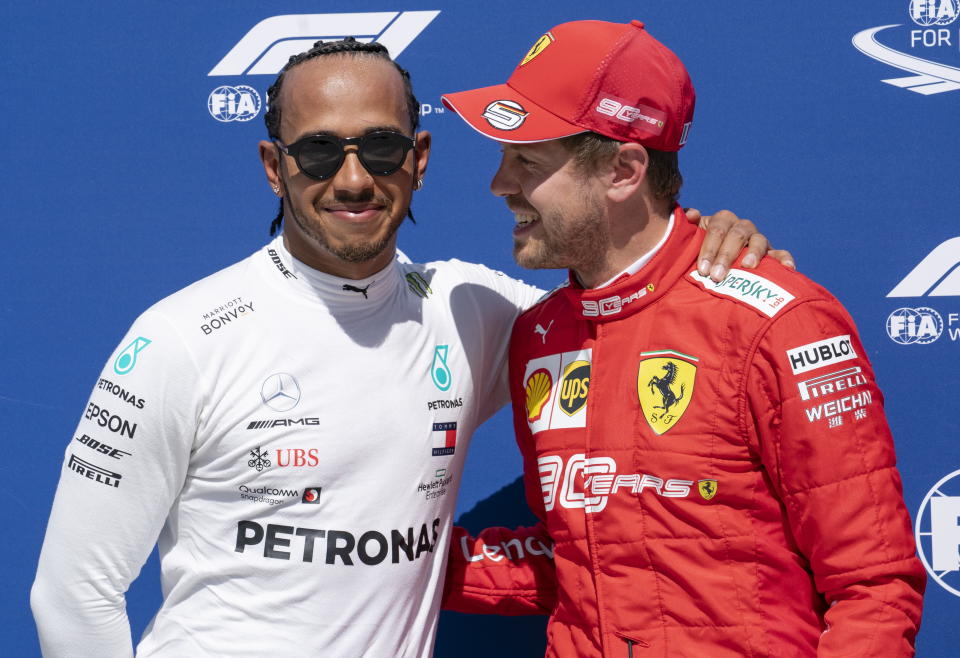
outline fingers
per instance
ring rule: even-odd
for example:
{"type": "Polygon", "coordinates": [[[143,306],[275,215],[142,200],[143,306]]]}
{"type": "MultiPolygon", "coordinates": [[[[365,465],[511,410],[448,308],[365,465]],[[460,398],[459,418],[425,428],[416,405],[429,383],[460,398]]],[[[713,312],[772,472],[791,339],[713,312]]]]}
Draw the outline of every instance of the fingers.
{"type": "Polygon", "coordinates": [[[775,249],[770,248],[767,252],[768,255],[776,260],[789,269],[796,270],[795,260],[789,250],[775,249]]]}
{"type": "MultiPolygon", "coordinates": [[[[708,218],[705,237],[698,260],[698,271],[705,276],[709,274],[710,278],[717,282],[722,281],[727,274],[731,263],[736,259],[744,245],[757,233],[755,225],[749,220],[741,220],[731,211],[720,211],[708,218]]],[[[762,243],[758,243],[758,247],[762,245],[758,255],[765,253],[767,241],[761,234],[762,243]]],[[[751,266],[755,266],[757,262],[753,262],[751,266]]]]}
{"type": "Polygon", "coordinates": [[[752,269],[756,267],[764,255],[768,252],[770,245],[766,237],[760,233],[755,233],[749,237],[747,245],[747,251],[740,263],[747,269],[752,269]]]}
{"type": "Polygon", "coordinates": [[[700,211],[694,208],[685,208],[684,211],[686,215],[688,222],[699,225],[700,228],[706,228],[706,223],[702,217],[700,211]]]}

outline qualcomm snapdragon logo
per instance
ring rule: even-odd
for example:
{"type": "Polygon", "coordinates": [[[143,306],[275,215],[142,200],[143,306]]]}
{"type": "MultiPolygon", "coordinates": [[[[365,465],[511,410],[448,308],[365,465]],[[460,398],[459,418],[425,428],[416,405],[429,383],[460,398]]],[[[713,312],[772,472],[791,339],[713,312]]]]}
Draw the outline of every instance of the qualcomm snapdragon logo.
{"type": "MultiPolygon", "coordinates": [[[[887,294],[887,298],[919,297],[960,298],[960,236],[947,240],[936,247],[925,257],[887,294]]],[[[886,329],[890,339],[901,345],[928,344],[935,342],[945,334],[954,343],[960,342],[960,304],[938,304],[940,310],[927,305],[913,307],[905,306],[893,310],[887,318],[886,329]]],[[[926,302],[932,304],[933,300],[926,302]]]]}
{"type": "Polygon", "coordinates": [[[911,74],[905,77],[882,79],[885,83],[925,95],[931,95],[960,89],[960,67],[945,62],[944,58],[954,57],[954,64],[959,64],[960,28],[956,22],[960,12],[960,0],[910,0],[907,7],[907,14],[916,27],[897,24],[883,25],[866,29],[854,35],[852,42],[855,47],[866,55],[878,61],[911,74]],[[882,41],[878,36],[883,33],[882,41]]]}
{"type": "MultiPolygon", "coordinates": [[[[388,11],[384,12],[333,13],[321,14],[293,14],[274,16],[259,21],[238,41],[208,73],[210,77],[223,76],[276,75],[293,55],[309,50],[317,40],[336,40],[351,36],[364,43],[377,42],[387,47],[392,58],[396,59],[437,16],[441,11],[388,11]]],[[[249,121],[258,115],[262,105],[260,93],[248,85],[227,85],[218,85],[208,97],[208,109],[212,117],[221,122],[249,121]]]]}

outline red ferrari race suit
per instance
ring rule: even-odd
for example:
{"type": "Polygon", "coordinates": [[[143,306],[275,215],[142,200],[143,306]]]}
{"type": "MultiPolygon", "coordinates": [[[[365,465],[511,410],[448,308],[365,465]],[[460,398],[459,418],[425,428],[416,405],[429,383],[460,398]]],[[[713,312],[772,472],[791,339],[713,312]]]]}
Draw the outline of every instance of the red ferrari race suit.
{"type": "Polygon", "coordinates": [[[909,656],[920,621],[925,573],[917,557],[880,391],[850,316],[826,290],[767,258],[752,272],[735,266],[719,285],[697,274],[694,263],[702,239],[693,226],[677,221],[667,241],[646,266],[599,289],[583,290],[573,279],[517,318],[512,337],[509,372],[518,445],[523,453],[527,501],[543,524],[516,532],[494,527],[475,539],[459,529],[452,544],[445,608],[467,612],[519,614],[549,611],[548,657],[909,656]]]}

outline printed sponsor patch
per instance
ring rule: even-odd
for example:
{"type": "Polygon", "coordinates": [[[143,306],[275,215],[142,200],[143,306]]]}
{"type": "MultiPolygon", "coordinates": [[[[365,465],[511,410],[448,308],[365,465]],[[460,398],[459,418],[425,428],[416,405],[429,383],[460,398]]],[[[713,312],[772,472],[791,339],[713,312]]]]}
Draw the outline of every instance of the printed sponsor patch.
{"type": "Polygon", "coordinates": [[[731,269],[726,278],[718,283],[713,281],[707,276],[700,275],[695,269],[688,275],[706,289],[721,295],[727,296],[753,307],[772,318],[796,297],[775,283],[754,273],[738,269],[731,269]]]}
{"type": "Polygon", "coordinates": [[[873,403],[872,393],[868,390],[862,392],[826,402],[805,410],[807,418],[810,423],[826,420],[831,428],[843,425],[844,413],[852,411],[854,420],[861,420],[867,417],[867,407],[873,403]]]}
{"type": "Polygon", "coordinates": [[[850,334],[833,337],[787,350],[786,354],[793,374],[799,374],[826,366],[838,363],[858,357],[852,345],[850,334]]]}
{"type": "Polygon", "coordinates": [[[598,100],[595,111],[621,123],[629,125],[655,136],[660,135],[663,131],[667,117],[666,113],[653,107],[641,104],[631,105],[627,100],[602,91],[598,94],[598,100]]]}
{"type": "Polygon", "coordinates": [[[432,456],[441,456],[454,455],[456,446],[457,422],[441,422],[432,424],[432,456]]]}
{"type": "Polygon", "coordinates": [[[527,362],[523,380],[528,424],[533,434],[548,429],[586,427],[586,421],[592,351],[588,349],[544,356],[527,362]]]}
{"type": "Polygon", "coordinates": [[[866,379],[860,367],[852,367],[796,383],[802,400],[816,399],[866,384],[866,379]]]}

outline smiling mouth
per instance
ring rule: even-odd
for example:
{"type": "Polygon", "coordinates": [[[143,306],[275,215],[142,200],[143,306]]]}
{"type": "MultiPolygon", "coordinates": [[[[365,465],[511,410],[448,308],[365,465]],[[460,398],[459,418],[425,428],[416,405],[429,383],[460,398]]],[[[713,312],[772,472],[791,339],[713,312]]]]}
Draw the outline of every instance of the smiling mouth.
{"type": "Polygon", "coordinates": [[[353,222],[361,222],[370,220],[377,216],[385,207],[378,204],[364,204],[362,205],[344,205],[326,206],[322,208],[323,212],[334,216],[342,220],[353,222]]]}
{"type": "Polygon", "coordinates": [[[514,214],[516,223],[514,229],[514,234],[523,233],[530,229],[534,226],[539,223],[540,219],[539,216],[530,214],[518,214],[514,214]]]}

